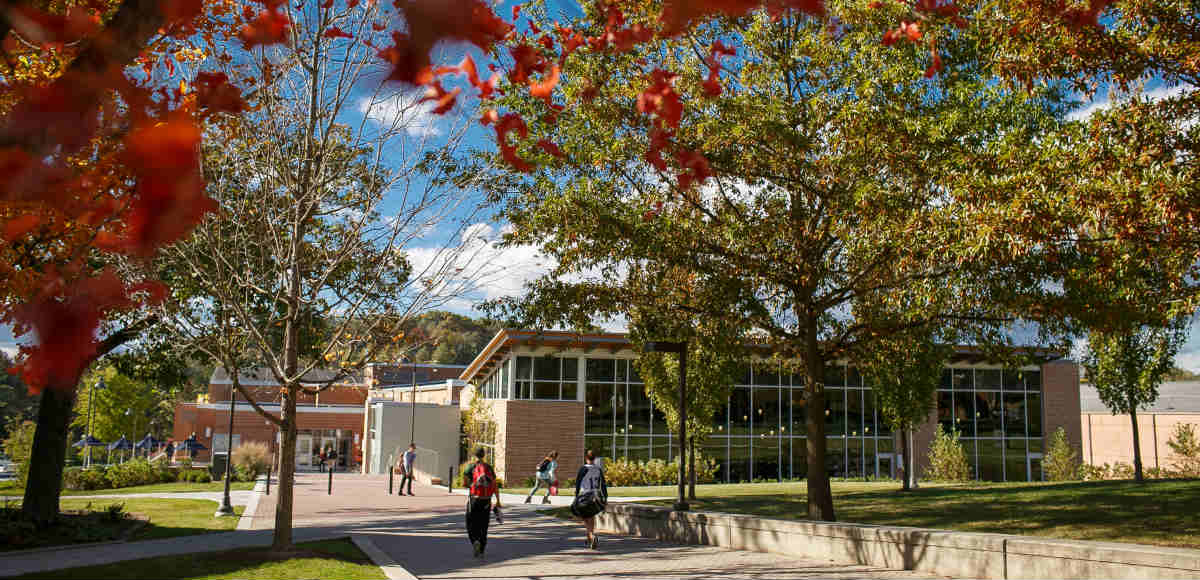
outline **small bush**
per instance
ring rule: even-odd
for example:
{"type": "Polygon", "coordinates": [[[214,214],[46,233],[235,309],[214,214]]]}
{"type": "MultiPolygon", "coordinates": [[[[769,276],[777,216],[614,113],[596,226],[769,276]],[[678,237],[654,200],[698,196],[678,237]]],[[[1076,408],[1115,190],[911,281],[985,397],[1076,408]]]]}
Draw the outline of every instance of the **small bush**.
{"type": "MultiPolygon", "coordinates": [[[[631,461],[626,458],[604,461],[604,471],[606,482],[611,486],[665,485],[677,483],[679,465],[677,460],[668,463],[660,459],[654,459],[647,461],[631,461]]],[[[696,455],[696,475],[697,483],[710,483],[714,481],[718,467],[715,460],[696,455]]]]}
{"type": "Polygon", "coordinates": [[[970,480],[970,469],[965,450],[959,439],[959,432],[955,430],[947,430],[939,428],[932,444],[928,455],[930,464],[924,475],[925,479],[934,481],[963,482],[970,480]]]}
{"type": "Polygon", "coordinates": [[[84,491],[102,489],[108,489],[112,487],[111,483],[108,479],[105,470],[98,468],[76,468],[65,469],[63,483],[64,487],[69,490],[80,491],[84,491]]]}
{"type": "Polygon", "coordinates": [[[1167,443],[1175,455],[1172,464],[1175,475],[1186,478],[1200,478],[1200,441],[1196,434],[1194,425],[1185,423],[1179,423],[1175,427],[1172,437],[1167,443]]]}
{"type": "Polygon", "coordinates": [[[1045,456],[1043,460],[1043,469],[1048,481],[1070,481],[1080,479],[1080,467],[1076,450],[1068,443],[1064,429],[1060,426],[1053,434],[1045,456]]]}
{"type": "Polygon", "coordinates": [[[9,437],[3,441],[3,447],[5,454],[17,465],[17,481],[20,486],[24,486],[28,476],[29,468],[29,459],[31,455],[34,435],[36,424],[32,421],[24,421],[15,427],[10,424],[9,437]]]}
{"type": "Polygon", "coordinates": [[[197,483],[210,483],[212,480],[211,474],[207,471],[203,470],[194,471],[195,477],[194,481],[197,483]]]}
{"type": "Polygon", "coordinates": [[[127,518],[128,516],[125,510],[125,503],[115,503],[107,505],[102,513],[102,518],[107,521],[112,522],[118,522],[127,518]]]}
{"type": "Polygon", "coordinates": [[[258,475],[266,473],[270,458],[270,452],[266,444],[259,442],[248,442],[240,445],[233,451],[232,458],[233,464],[240,478],[246,481],[253,481],[258,475]]]}

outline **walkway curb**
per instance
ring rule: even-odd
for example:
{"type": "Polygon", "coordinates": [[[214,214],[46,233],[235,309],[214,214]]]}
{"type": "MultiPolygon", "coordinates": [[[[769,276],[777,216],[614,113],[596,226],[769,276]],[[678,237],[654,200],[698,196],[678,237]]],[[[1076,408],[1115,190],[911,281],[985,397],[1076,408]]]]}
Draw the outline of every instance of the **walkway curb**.
{"type": "Polygon", "coordinates": [[[251,530],[253,525],[253,520],[256,513],[259,500],[264,494],[265,488],[265,480],[266,476],[259,476],[253,489],[255,493],[245,507],[242,515],[235,529],[238,530],[251,530]]]}
{"type": "Polygon", "coordinates": [[[417,577],[412,574],[389,555],[378,547],[367,535],[355,534],[350,536],[351,541],[370,558],[373,563],[380,567],[389,580],[417,580],[417,577]]]}

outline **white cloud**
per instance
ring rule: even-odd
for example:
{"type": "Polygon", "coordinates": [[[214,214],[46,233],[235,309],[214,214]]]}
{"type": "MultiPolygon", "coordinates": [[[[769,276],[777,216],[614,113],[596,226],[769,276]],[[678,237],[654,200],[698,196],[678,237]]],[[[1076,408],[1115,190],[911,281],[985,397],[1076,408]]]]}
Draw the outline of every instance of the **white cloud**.
{"type": "Polygon", "coordinates": [[[432,111],[437,105],[433,102],[419,102],[422,96],[420,92],[398,92],[386,98],[365,97],[359,101],[358,108],[366,117],[390,130],[402,131],[416,137],[436,136],[442,132],[438,125],[439,116],[432,111]]]}
{"type": "MultiPolygon", "coordinates": [[[[1138,96],[1149,101],[1158,101],[1188,93],[1197,87],[1187,84],[1181,84],[1173,86],[1162,86],[1148,91],[1126,94],[1116,93],[1115,96],[1118,101],[1124,101],[1134,96],[1138,96]]],[[[1110,90],[1108,94],[1101,100],[1093,101],[1089,104],[1068,114],[1067,119],[1072,120],[1085,120],[1098,111],[1107,109],[1113,105],[1114,90],[1110,90]]]]}

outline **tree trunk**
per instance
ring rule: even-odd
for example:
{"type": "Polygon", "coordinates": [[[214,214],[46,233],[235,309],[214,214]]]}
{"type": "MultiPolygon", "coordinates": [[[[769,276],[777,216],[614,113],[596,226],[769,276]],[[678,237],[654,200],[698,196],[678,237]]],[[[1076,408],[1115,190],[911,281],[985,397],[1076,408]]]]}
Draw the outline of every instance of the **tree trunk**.
{"type": "Polygon", "coordinates": [[[281,443],[279,457],[278,483],[277,488],[278,494],[272,550],[278,553],[293,550],[292,529],[296,443],[297,436],[296,417],[296,399],[299,391],[295,385],[291,385],[287,388],[282,407],[281,443]]]}
{"type": "Polygon", "coordinates": [[[902,491],[911,491],[911,477],[912,475],[910,466],[911,460],[911,451],[909,443],[909,429],[902,429],[900,433],[902,441],[902,447],[903,465],[901,466],[903,483],[902,491]]]}
{"type": "Polygon", "coordinates": [[[689,459],[689,487],[688,500],[696,500],[696,492],[695,488],[696,484],[696,473],[695,464],[696,460],[695,437],[689,437],[690,456],[689,459]]]}
{"type": "Polygon", "coordinates": [[[43,390],[31,453],[29,471],[21,510],[41,528],[56,521],[59,512],[63,470],[68,442],[68,433],[75,396],[74,385],[48,386],[43,390]]]}
{"type": "Polygon", "coordinates": [[[1144,482],[1140,445],[1140,437],[1137,420],[1136,411],[1136,405],[1132,405],[1130,411],[1130,416],[1132,425],[1134,453],[1134,471],[1135,481],[1140,483],[1144,482]]]}
{"type": "Polygon", "coordinates": [[[826,466],[826,446],[824,404],[824,387],[823,383],[824,363],[818,353],[818,344],[814,319],[810,326],[806,339],[807,345],[805,360],[807,402],[806,406],[807,462],[808,466],[807,495],[808,519],[821,521],[836,521],[829,478],[826,466]]]}

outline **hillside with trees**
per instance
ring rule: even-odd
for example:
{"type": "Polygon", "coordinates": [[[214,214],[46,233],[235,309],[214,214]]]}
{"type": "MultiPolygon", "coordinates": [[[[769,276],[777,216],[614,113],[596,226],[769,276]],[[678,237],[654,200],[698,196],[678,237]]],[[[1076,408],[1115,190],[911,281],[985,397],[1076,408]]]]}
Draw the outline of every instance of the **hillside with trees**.
{"type": "Polygon", "coordinates": [[[421,336],[425,343],[412,352],[414,360],[422,362],[465,365],[470,363],[483,349],[495,334],[503,327],[499,321],[486,318],[478,319],[443,311],[433,311],[414,318],[409,333],[421,336]]]}

